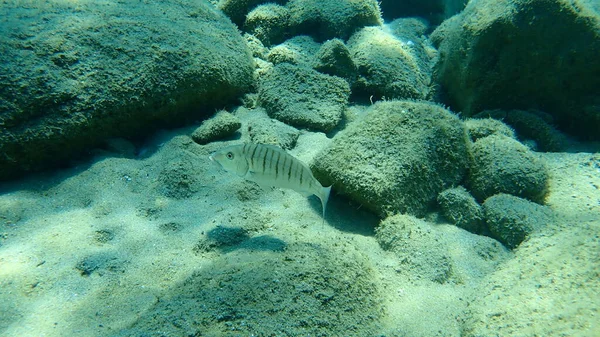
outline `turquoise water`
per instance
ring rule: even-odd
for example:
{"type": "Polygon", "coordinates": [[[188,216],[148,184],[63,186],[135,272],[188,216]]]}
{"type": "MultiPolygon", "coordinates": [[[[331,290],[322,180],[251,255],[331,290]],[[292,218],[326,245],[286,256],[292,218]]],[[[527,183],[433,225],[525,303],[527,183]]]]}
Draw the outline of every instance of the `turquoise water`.
{"type": "Polygon", "coordinates": [[[0,4],[0,196],[0,336],[599,336],[600,164],[598,137],[600,14],[594,1],[438,1],[404,2],[291,0],[272,3],[233,0],[144,2],[126,1],[5,1],[0,4]],[[292,155],[295,160],[259,146],[244,157],[252,172],[238,176],[208,158],[234,144],[271,144],[292,155]],[[305,164],[322,186],[332,186],[324,218],[320,198],[297,193],[306,182],[305,164]]]}

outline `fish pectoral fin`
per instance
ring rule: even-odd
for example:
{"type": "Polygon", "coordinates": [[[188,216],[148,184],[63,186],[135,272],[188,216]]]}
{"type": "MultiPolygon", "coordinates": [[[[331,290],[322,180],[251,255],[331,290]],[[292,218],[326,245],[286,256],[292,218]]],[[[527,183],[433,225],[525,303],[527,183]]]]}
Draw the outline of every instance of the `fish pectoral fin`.
{"type": "Polygon", "coordinates": [[[255,180],[260,178],[260,174],[257,173],[253,171],[249,170],[248,170],[246,174],[244,176],[245,179],[255,181],[255,180]]]}

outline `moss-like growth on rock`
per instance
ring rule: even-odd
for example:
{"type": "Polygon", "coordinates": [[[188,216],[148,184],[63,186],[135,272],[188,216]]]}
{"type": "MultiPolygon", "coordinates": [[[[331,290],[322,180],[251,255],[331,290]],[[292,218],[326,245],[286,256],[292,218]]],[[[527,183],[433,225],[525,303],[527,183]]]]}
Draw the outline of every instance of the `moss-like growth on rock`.
{"type": "MultiPolygon", "coordinates": [[[[349,334],[359,336],[380,336],[379,320],[384,316],[383,296],[368,260],[363,254],[348,246],[327,248],[312,244],[289,244],[284,251],[246,250],[234,250],[213,260],[207,268],[200,268],[176,287],[172,288],[128,330],[127,336],[138,336],[150,331],[160,331],[163,335],[177,336],[344,336],[349,334]]],[[[248,246],[258,238],[251,238],[242,242],[241,246],[248,246]]],[[[269,238],[263,237],[262,247],[269,238]]]]}
{"type": "Polygon", "coordinates": [[[192,139],[197,143],[203,145],[213,141],[231,136],[241,127],[241,122],[237,117],[228,112],[223,110],[218,112],[215,116],[203,122],[192,134],[192,139]]]}
{"type": "Polygon", "coordinates": [[[409,41],[402,41],[395,36],[377,27],[367,27],[352,35],[347,44],[355,64],[358,69],[358,78],[353,87],[353,95],[368,98],[373,95],[377,100],[385,98],[390,99],[423,99],[428,97],[430,91],[429,87],[431,71],[430,60],[422,55],[417,54],[409,41]]]}
{"type": "Polygon", "coordinates": [[[467,165],[467,137],[462,123],[454,114],[439,106],[429,102],[398,101],[378,102],[372,106],[363,118],[354,122],[336,136],[330,146],[316,156],[313,166],[314,175],[325,185],[333,184],[336,191],[349,197],[383,217],[389,214],[404,213],[420,216],[424,214],[442,190],[460,182],[464,175],[467,165]]]}
{"type": "Polygon", "coordinates": [[[357,30],[365,26],[380,25],[382,23],[379,6],[377,0],[341,0],[333,1],[311,0],[292,0],[286,5],[290,10],[290,23],[295,34],[304,34],[309,35],[320,41],[325,41],[334,38],[347,39],[357,30]]]}
{"type": "Polygon", "coordinates": [[[244,25],[244,31],[254,35],[267,47],[283,42],[289,34],[289,10],[285,7],[272,3],[268,3],[257,7],[247,15],[244,25]]]}
{"type": "Polygon", "coordinates": [[[251,143],[272,144],[287,150],[290,150],[295,147],[298,138],[300,134],[299,130],[278,120],[269,118],[265,112],[259,113],[256,111],[252,111],[256,115],[248,123],[247,130],[251,143]]]}
{"type": "Polygon", "coordinates": [[[313,68],[318,71],[323,73],[340,77],[346,80],[351,86],[356,79],[357,73],[357,69],[351,57],[350,52],[342,40],[337,39],[333,39],[323,43],[323,44],[315,56],[316,60],[313,64],[313,68]]]}
{"type": "Polygon", "coordinates": [[[467,129],[470,139],[474,142],[480,139],[488,136],[494,134],[498,134],[506,136],[512,138],[516,138],[514,130],[503,122],[496,119],[488,118],[481,119],[477,118],[468,118],[464,123],[467,129]]]}
{"type": "Polygon", "coordinates": [[[444,22],[430,37],[439,49],[441,58],[436,67],[435,82],[441,86],[445,102],[468,117],[487,109],[540,109],[554,116],[558,126],[578,136],[600,139],[600,110],[589,107],[599,106],[598,91],[600,83],[600,9],[596,1],[550,0],[483,0],[470,2],[460,14],[444,22]]]}
{"type": "Polygon", "coordinates": [[[532,233],[537,230],[545,226],[552,221],[552,214],[549,208],[537,204],[521,198],[506,194],[498,194],[489,198],[484,202],[483,207],[487,224],[492,236],[509,248],[514,249],[532,233]]]}
{"type": "Polygon", "coordinates": [[[524,141],[534,141],[536,150],[548,152],[557,152],[562,151],[566,148],[567,140],[564,134],[560,132],[553,127],[553,117],[542,112],[533,110],[529,111],[517,110],[511,110],[507,111],[501,110],[488,110],[477,114],[473,117],[482,118],[488,117],[501,120],[515,129],[519,138],[524,141]]]}
{"type": "Polygon", "coordinates": [[[2,3],[4,25],[0,25],[0,89],[0,180],[13,178],[24,173],[68,164],[76,156],[87,152],[107,138],[145,137],[159,128],[174,127],[204,117],[203,111],[210,111],[240,96],[254,85],[254,65],[244,40],[231,22],[205,0],[190,6],[174,0],[146,3],[133,0],[124,0],[116,3],[59,1],[37,3],[33,6],[25,6],[18,2],[2,3]]]}
{"type": "Polygon", "coordinates": [[[481,232],[484,221],[483,210],[472,195],[463,187],[458,187],[445,190],[438,195],[437,200],[441,208],[443,215],[455,225],[473,233],[478,234],[481,232]]]}
{"type": "Polygon", "coordinates": [[[330,131],[338,124],[347,105],[350,92],[348,83],[340,78],[323,74],[310,68],[283,63],[272,68],[261,77],[259,87],[259,102],[266,110],[269,116],[296,127],[303,127],[326,132],[330,131]]]}
{"type": "Polygon", "coordinates": [[[480,202],[497,193],[507,193],[541,203],[543,202],[547,189],[548,173],[543,161],[525,146],[514,139],[501,135],[491,135],[475,142],[471,149],[471,156],[470,171],[468,177],[468,184],[471,192],[480,202]]]}

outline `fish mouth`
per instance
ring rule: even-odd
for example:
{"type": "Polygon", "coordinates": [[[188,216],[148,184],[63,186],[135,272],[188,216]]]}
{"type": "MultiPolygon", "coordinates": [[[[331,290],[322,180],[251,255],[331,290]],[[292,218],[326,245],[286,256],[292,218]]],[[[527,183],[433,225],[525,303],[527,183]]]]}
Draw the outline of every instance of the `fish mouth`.
{"type": "Polygon", "coordinates": [[[215,154],[213,154],[209,155],[210,162],[211,161],[213,161],[214,163],[215,160],[213,156],[215,154]]]}

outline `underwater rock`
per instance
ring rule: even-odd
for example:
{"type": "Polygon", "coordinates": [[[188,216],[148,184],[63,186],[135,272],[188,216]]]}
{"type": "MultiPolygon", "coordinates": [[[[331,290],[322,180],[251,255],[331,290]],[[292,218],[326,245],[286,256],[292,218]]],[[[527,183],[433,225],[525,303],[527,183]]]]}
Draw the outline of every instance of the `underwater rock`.
{"type": "Polygon", "coordinates": [[[231,22],[206,1],[195,2],[193,6],[183,6],[177,1],[142,3],[132,0],[125,0],[117,3],[44,2],[33,6],[23,6],[20,2],[3,3],[3,18],[8,23],[0,25],[0,34],[3,38],[0,49],[0,111],[0,180],[11,179],[24,173],[67,164],[74,157],[112,137],[141,137],[159,128],[178,125],[200,117],[203,111],[209,111],[240,96],[254,84],[254,64],[244,40],[231,22]]]}
{"type": "Polygon", "coordinates": [[[484,219],[483,210],[472,195],[463,187],[458,187],[445,190],[438,195],[437,200],[440,205],[443,215],[454,224],[457,226],[475,234],[480,234],[484,219]]]}
{"type": "Polygon", "coordinates": [[[366,256],[351,246],[337,247],[326,247],[310,243],[290,243],[284,250],[233,250],[227,254],[220,255],[176,286],[166,290],[163,297],[150,309],[140,314],[139,319],[118,336],[138,336],[157,331],[169,336],[344,336],[349,334],[357,336],[378,336],[380,331],[379,320],[385,316],[384,298],[379,283],[366,256]]]}
{"type": "Polygon", "coordinates": [[[558,127],[580,137],[600,139],[600,110],[589,107],[600,106],[598,91],[600,80],[600,8],[591,1],[555,0],[483,0],[470,1],[462,13],[446,21],[432,33],[431,39],[440,51],[440,60],[436,67],[435,82],[440,85],[445,102],[468,117],[487,109],[521,109],[536,108],[551,114],[555,119],[558,127]]]}
{"type": "Polygon", "coordinates": [[[366,27],[354,34],[347,43],[354,62],[358,70],[358,77],[353,86],[353,95],[367,98],[374,96],[377,100],[384,99],[423,99],[428,97],[430,90],[429,86],[431,73],[431,61],[423,54],[417,53],[415,47],[408,41],[402,41],[390,33],[384,32],[380,27],[366,27]]]}
{"type": "Polygon", "coordinates": [[[439,241],[443,241],[438,232],[434,231],[429,223],[409,215],[399,214],[386,218],[376,229],[376,233],[375,237],[382,249],[394,252],[402,262],[404,273],[417,279],[423,279],[442,284],[447,282],[451,276],[452,272],[452,260],[448,253],[448,248],[439,241]]]}
{"type": "Polygon", "coordinates": [[[533,232],[545,226],[552,221],[552,214],[549,208],[537,204],[521,198],[506,194],[498,194],[489,198],[483,203],[483,207],[487,224],[492,236],[509,248],[514,249],[522,242],[533,232]]]}
{"type": "Polygon", "coordinates": [[[467,179],[468,187],[477,200],[482,201],[491,196],[500,193],[510,194],[528,199],[539,203],[543,202],[547,190],[548,174],[543,161],[525,146],[514,139],[501,135],[494,134],[476,141],[471,148],[470,170],[467,179]]]}
{"type": "Polygon", "coordinates": [[[347,105],[350,92],[347,82],[340,78],[323,74],[310,68],[283,63],[274,67],[263,75],[259,81],[259,101],[271,118],[275,118],[285,123],[298,127],[303,127],[326,132],[330,131],[340,122],[342,114],[347,105]]]}
{"type": "Polygon", "coordinates": [[[427,19],[431,24],[436,25],[448,18],[460,12],[465,6],[468,1],[460,0],[403,0],[401,1],[380,1],[380,4],[383,17],[388,21],[402,17],[421,17],[427,19]]]}
{"type": "Polygon", "coordinates": [[[247,15],[252,9],[262,4],[268,3],[279,4],[284,5],[288,0],[211,0],[216,3],[216,7],[225,13],[233,22],[239,26],[242,26],[247,15]]]}
{"type": "Polygon", "coordinates": [[[297,36],[271,48],[267,56],[267,60],[275,65],[283,63],[288,63],[307,67],[311,67],[314,62],[314,56],[320,47],[320,44],[316,42],[309,36],[297,36]]]}
{"type": "Polygon", "coordinates": [[[244,25],[244,31],[257,37],[264,45],[268,47],[272,45],[280,43],[284,41],[286,37],[290,35],[289,22],[289,11],[286,7],[271,3],[260,5],[250,12],[246,17],[244,25]]]}
{"type": "MultiPolygon", "coordinates": [[[[259,39],[255,36],[251,34],[245,33],[244,36],[247,45],[252,54],[256,63],[256,59],[262,60],[266,60],[268,52],[268,50],[259,39]]],[[[253,93],[246,93],[246,95],[250,95],[253,93]]],[[[256,66],[258,67],[258,63],[256,66]]]]}
{"type": "Polygon", "coordinates": [[[566,136],[557,130],[552,126],[553,120],[552,116],[539,111],[534,111],[512,110],[508,111],[498,110],[492,110],[490,111],[484,111],[475,115],[474,118],[492,118],[501,120],[515,129],[519,137],[523,141],[534,140],[536,150],[547,152],[559,152],[565,150],[567,141],[566,136]]]}
{"type": "Polygon", "coordinates": [[[499,120],[491,118],[467,118],[464,122],[471,141],[475,142],[480,139],[494,134],[497,134],[516,139],[515,131],[509,126],[499,120]]]}
{"type": "Polygon", "coordinates": [[[342,0],[332,1],[310,0],[290,0],[286,6],[290,9],[290,25],[296,35],[303,34],[312,36],[318,41],[324,41],[335,38],[346,40],[357,30],[366,26],[379,26],[382,22],[378,1],[374,0],[342,0]]]}
{"type": "Polygon", "coordinates": [[[351,57],[350,52],[342,40],[338,39],[332,39],[322,44],[321,47],[315,56],[316,61],[312,64],[314,69],[322,73],[340,77],[344,79],[351,85],[354,83],[357,75],[357,69],[351,57]]]}
{"type": "Polygon", "coordinates": [[[317,155],[312,166],[315,177],[325,185],[334,184],[334,190],[363,205],[382,218],[390,214],[405,213],[418,216],[423,216],[441,191],[453,185],[457,185],[465,175],[468,161],[466,132],[459,118],[447,110],[430,102],[396,101],[388,101],[375,103],[364,116],[336,135],[330,146],[317,155]]]}
{"type": "Polygon", "coordinates": [[[191,138],[197,143],[203,145],[213,141],[231,136],[241,127],[241,122],[237,117],[226,111],[223,110],[218,112],[211,118],[205,121],[192,133],[191,138]]]}
{"type": "MultiPolygon", "coordinates": [[[[260,113],[257,111],[253,111],[255,116],[249,121],[247,129],[250,141],[254,143],[269,144],[275,145],[287,150],[290,150],[295,147],[298,138],[300,134],[299,130],[278,120],[269,118],[265,112],[260,113]]],[[[259,111],[263,109],[255,109],[259,111]]]]}

